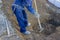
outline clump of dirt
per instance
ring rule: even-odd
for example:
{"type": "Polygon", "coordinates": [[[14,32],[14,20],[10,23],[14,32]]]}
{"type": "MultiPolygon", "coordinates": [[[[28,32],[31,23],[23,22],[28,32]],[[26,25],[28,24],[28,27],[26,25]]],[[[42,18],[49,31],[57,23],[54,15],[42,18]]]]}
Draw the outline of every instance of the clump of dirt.
{"type": "Polygon", "coordinates": [[[40,29],[39,24],[37,22],[33,27],[34,32],[39,33],[40,29]]]}
{"type": "Polygon", "coordinates": [[[54,25],[46,23],[44,23],[43,22],[42,27],[44,27],[44,31],[42,33],[46,35],[49,35],[55,32],[56,31],[56,27],[54,25]]]}
{"type": "MultiPolygon", "coordinates": [[[[48,22],[44,22],[46,23],[41,23],[41,24],[44,29],[42,32],[44,35],[49,35],[55,32],[56,31],[56,27],[48,22]]],[[[40,29],[38,23],[34,25],[33,29],[36,33],[40,33],[40,29]]]]}

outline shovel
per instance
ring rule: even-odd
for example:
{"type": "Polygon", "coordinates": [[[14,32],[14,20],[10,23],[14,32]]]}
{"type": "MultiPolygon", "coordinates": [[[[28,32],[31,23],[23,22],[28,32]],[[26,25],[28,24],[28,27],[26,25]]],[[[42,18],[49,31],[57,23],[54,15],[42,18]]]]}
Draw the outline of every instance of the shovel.
{"type": "MultiPolygon", "coordinates": [[[[41,23],[39,18],[38,16],[38,20],[37,18],[40,30],[41,33],[44,29],[41,25],[41,23]]],[[[37,13],[38,11],[36,0],[34,0],[36,11],[37,13]]]]}

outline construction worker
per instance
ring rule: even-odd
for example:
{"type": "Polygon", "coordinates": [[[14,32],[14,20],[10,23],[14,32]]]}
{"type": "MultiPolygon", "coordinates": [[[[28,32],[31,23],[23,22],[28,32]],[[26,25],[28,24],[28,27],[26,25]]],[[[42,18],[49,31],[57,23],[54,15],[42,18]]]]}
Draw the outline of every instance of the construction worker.
{"type": "Polygon", "coordinates": [[[20,27],[20,32],[24,34],[30,34],[31,32],[26,30],[26,28],[29,24],[27,19],[27,15],[24,8],[26,7],[32,14],[36,16],[37,19],[39,16],[39,14],[33,9],[32,4],[32,0],[14,0],[14,3],[12,5],[12,9],[17,19],[18,23],[20,27]]]}

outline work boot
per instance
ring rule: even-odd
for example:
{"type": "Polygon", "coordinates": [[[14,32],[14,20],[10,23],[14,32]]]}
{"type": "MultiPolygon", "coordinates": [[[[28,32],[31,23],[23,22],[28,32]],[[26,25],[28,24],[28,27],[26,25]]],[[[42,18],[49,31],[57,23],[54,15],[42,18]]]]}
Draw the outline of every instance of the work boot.
{"type": "Polygon", "coordinates": [[[28,35],[32,33],[29,31],[27,31],[22,34],[28,35]]]}
{"type": "Polygon", "coordinates": [[[31,23],[28,23],[27,27],[28,25],[28,27],[31,26],[31,23]]]}

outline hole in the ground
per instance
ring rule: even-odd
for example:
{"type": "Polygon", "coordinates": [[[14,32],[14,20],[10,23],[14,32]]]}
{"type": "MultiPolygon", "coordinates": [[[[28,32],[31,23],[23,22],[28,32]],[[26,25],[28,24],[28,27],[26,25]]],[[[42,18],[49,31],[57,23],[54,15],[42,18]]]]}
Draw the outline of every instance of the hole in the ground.
{"type": "MultiPolygon", "coordinates": [[[[41,23],[41,24],[44,29],[42,32],[44,35],[49,35],[55,32],[56,30],[56,29],[55,25],[51,24],[48,22],[49,20],[47,22],[41,23]]],[[[38,23],[34,25],[33,28],[34,32],[39,33],[41,32],[39,32],[40,30],[38,23]]],[[[51,22],[52,22],[52,21],[51,20],[51,22]]]]}

